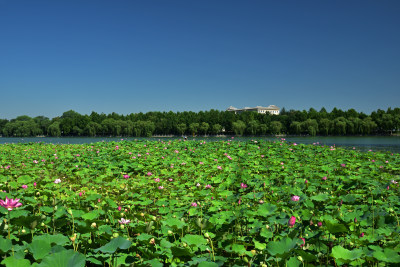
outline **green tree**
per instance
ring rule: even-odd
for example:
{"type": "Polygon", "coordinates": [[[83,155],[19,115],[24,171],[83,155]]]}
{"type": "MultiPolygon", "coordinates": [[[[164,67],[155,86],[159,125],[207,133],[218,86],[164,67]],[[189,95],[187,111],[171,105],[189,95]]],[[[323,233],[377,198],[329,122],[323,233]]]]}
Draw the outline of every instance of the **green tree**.
{"type": "Polygon", "coordinates": [[[273,134],[280,134],[282,129],[282,123],[278,121],[272,121],[271,124],[271,129],[273,134]]]}
{"type": "Polygon", "coordinates": [[[263,136],[264,135],[267,133],[268,129],[268,128],[267,124],[263,123],[262,122],[259,126],[260,132],[263,136]]]}
{"type": "Polygon", "coordinates": [[[223,127],[219,124],[217,123],[213,125],[212,128],[212,133],[215,134],[219,134],[221,132],[222,128],[223,127]]]}
{"type": "Polygon", "coordinates": [[[307,120],[301,123],[303,131],[308,133],[309,135],[314,136],[315,136],[318,130],[318,124],[316,120],[314,119],[307,119],[307,120]]]}
{"type": "Polygon", "coordinates": [[[319,125],[319,129],[321,134],[325,135],[329,135],[330,130],[332,126],[330,125],[332,124],[330,120],[328,118],[324,118],[320,120],[319,125]]]}
{"type": "Polygon", "coordinates": [[[248,123],[249,133],[250,131],[251,135],[256,135],[258,130],[259,124],[256,120],[252,119],[254,120],[250,120],[248,123]]]}
{"type": "Polygon", "coordinates": [[[335,119],[334,119],[333,123],[334,131],[337,135],[344,135],[346,134],[347,120],[343,117],[339,117],[335,119]]]}
{"type": "Polygon", "coordinates": [[[179,135],[183,135],[187,128],[187,125],[185,123],[181,123],[177,125],[176,127],[177,131],[181,134],[179,135]]]}
{"type": "Polygon", "coordinates": [[[293,121],[290,126],[291,132],[297,135],[301,134],[302,129],[301,124],[301,123],[297,121],[293,121]]]}
{"type": "Polygon", "coordinates": [[[61,135],[60,123],[57,121],[53,122],[48,128],[48,131],[51,136],[60,137],[61,135]]]}
{"type": "Polygon", "coordinates": [[[236,120],[238,121],[232,123],[232,127],[234,132],[235,132],[235,135],[241,135],[239,136],[243,135],[244,131],[246,127],[246,125],[243,121],[239,120],[236,120]]]}
{"type": "Polygon", "coordinates": [[[191,132],[193,136],[195,136],[198,130],[200,125],[198,124],[200,123],[193,123],[189,124],[189,129],[191,132]]]}
{"type": "Polygon", "coordinates": [[[207,132],[209,128],[209,124],[206,122],[202,122],[200,125],[200,131],[203,133],[205,134],[203,135],[207,135],[207,132]]]}

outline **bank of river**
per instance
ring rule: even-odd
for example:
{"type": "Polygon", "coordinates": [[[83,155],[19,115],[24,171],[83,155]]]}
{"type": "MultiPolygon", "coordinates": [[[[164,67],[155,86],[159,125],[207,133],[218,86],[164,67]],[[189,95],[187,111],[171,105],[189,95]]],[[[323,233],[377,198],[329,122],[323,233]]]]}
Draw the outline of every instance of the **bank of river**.
{"type": "MultiPolygon", "coordinates": [[[[316,137],[282,137],[288,142],[303,144],[315,144],[333,146],[350,148],[350,149],[354,148],[363,151],[373,150],[374,151],[390,151],[396,153],[400,153],[400,136],[380,136],[358,137],[350,136],[352,137],[332,137],[318,136],[316,137]]],[[[121,139],[128,140],[161,140],[165,141],[173,139],[179,139],[182,137],[164,137],[142,138],[128,137],[130,138],[112,137],[61,137],[57,138],[53,137],[40,137],[14,138],[2,137],[0,140],[0,144],[11,143],[20,143],[39,142],[59,144],[82,144],[100,142],[120,141],[121,139]]],[[[206,137],[200,136],[198,137],[189,137],[189,140],[196,140],[217,141],[234,139],[235,140],[244,141],[256,139],[260,139],[272,141],[277,141],[281,139],[281,137],[273,137],[269,136],[265,137],[213,137],[206,137]]]]}

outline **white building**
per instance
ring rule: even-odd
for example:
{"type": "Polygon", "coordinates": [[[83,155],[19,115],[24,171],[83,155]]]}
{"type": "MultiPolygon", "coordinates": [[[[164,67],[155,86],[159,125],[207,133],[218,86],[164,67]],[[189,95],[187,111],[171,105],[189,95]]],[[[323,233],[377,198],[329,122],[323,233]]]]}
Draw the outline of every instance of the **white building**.
{"type": "Polygon", "coordinates": [[[267,112],[273,115],[279,115],[280,111],[280,110],[277,106],[273,105],[270,105],[267,107],[258,106],[254,107],[247,107],[240,109],[230,106],[226,111],[236,112],[235,113],[235,114],[244,112],[249,111],[256,111],[257,113],[266,114],[267,112]]]}

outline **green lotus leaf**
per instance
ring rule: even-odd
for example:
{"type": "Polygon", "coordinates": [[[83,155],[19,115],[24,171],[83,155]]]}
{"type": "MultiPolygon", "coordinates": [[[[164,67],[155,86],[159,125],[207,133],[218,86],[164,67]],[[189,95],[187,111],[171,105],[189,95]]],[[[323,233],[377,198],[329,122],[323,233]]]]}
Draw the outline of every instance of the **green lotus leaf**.
{"type": "Polygon", "coordinates": [[[309,199],[314,200],[320,202],[321,202],[325,201],[329,199],[329,195],[327,194],[320,194],[313,196],[309,199]]]}
{"type": "Polygon", "coordinates": [[[50,242],[49,242],[46,240],[33,240],[31,244],[28,245],[28,248],[32,254],[35,259],[38,260],[42,259],[50,253],[51,249],[51,247],[50,242]]]}
{"type": "Polygon", "coordinates": [[[272,241],[267,244],[266,248],[269,253],[274,256],[279,255],[277,256],[284,257],[285,254],[287,254],[293,249],[297,246],[298,240],[299,239],[292,239],[285,237],[278,241],[272,241]]]}
{"type": "Polygon", "coordinates": [[[400,257],[399,253],[394,250],[390,248],[384,248],[386,249],[374,251],[373,253],[373,257],[374,257],[379,261],[391,263],[400,263],[400,257]]]}
{"type": "Polygon", "coordinates": [[[269,203],[265,203],[258,207],[257,214],[262,215],[260,216],[266,217],[270,215],[274,214],[277,209],[277,206],[269,203]]]}
{"type": "Polygon", "coordinates": [[[190,246],[200,247],[198,246],[202,245],[206,245],[207,243],[207,241],[203,236],[197,235],[186,234],[181,240],[186,243],[190,246]]]}
{"type": "Polygon", "coordinates": [[[31,265],[30,261],[26,259],[17,259],[16,257],[12,256],[6,258],[0,263],[7,267],[30,267],[31,265]]]}
{"type": "Polygon", "coordinates": [[[177,227],[175,228],[180,229],[186,224],[185,222],[180,220],[181,219],[173,218],[168,218],[168,219],[162,222],[165,225],[172,227],[177,227]]]}
{"type": "Polygon", "coordinates": [[[127,249],[131,246],[132,242],[120,236],[119,237],[112,239],[110,242],[99,248],[94,250],[96,252],[100,251],[104,253],[109,253],[111,254],[116,252],[118,248],[119,249],[127,249]]]}
{"type": "Polygon", "coordinates": [[[72,250],[66,250],[46,256],[38,266],[43,267],[84,267],[85,265],[86,260],[84,255],[79,253],[72,250]]]}
{"type": "Polygon", "coordinates": [[[50,244],[54,244],[58,245],[63,246],[69,243],[70,242],[69,238],[61,234],[52,235],[50,234],[42,234],[44,235],[40,235],[34,236],[33,241],[37,240],[41,240],[46,242],[50,244]]]}
{"type": "Polygon", "coordinates": [[[332,252],[331,254],[334,258],[344,260],[350,260],[350,261],[358,259],[362,257],[363,255],[363,251],[360,249],[349,250],[340,246],[336,246],[332,248],[332,252]]]}
{"type": "Polygon", "coordinates": [[[10,251],[12,247],[12,243],[10,239],[5,239],[7,238],[0,237],[0,249],[2,252],[6,252],[10,251]]]}

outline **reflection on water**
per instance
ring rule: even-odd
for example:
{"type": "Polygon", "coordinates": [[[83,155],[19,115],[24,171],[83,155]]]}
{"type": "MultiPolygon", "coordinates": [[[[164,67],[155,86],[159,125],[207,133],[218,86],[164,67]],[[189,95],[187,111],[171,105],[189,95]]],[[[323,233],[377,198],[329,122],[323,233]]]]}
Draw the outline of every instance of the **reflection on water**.
{"type": "MultiPolygon", "coordinates": [[[[354,147],[358,150],[366,151],[370,150],[377,151],[389,151],[397,153],[400,153],[400,136],[388,136],[358,137],[324,137],[283,137],[288,142],[302,144],[316,144],[341,147],[352,148],[354,147]]],[[[163,141],[182,139],[181,137],[164,137],[142,138],[136,138],[132,137],[126,138],[109,137],[111,138],[99,137],[59,137],[61,138],[48,137],[38,138],[40,137],[24,138],[12,138],[2,137],[0,140],[0,144],[9,143],[20,143],[39,142],[59,144],[86,144],[105,141],[104,142],[127,140],[140,140],[163,141]]],[[[254,140],[280,141],[281,137],[274,137],[270,136],[264,137],[207,137],[198,136],[200,137],[189,137],[189,140],[204,140],[210,142],[216,141],[231,140],[243,141],[254,140]]]]}

